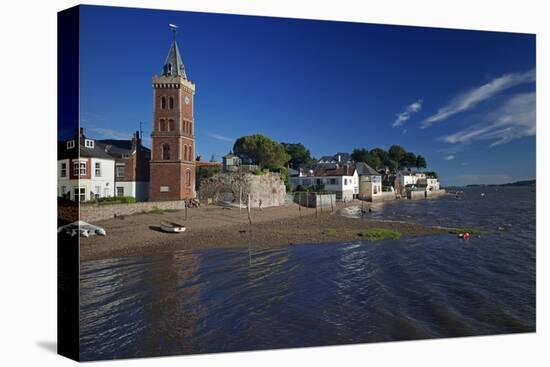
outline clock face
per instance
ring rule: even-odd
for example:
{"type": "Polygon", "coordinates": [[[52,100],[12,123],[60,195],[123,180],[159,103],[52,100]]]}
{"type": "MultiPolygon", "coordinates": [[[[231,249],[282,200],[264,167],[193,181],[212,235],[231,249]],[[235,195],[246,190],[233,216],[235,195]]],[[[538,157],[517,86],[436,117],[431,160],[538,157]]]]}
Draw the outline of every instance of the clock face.
{"type": "Polygon", "coordinates": [[[185,99],[185,104],[189,104],[190,101],[189,96],[185,96],[185,97],[184,101],[185,99]]]}

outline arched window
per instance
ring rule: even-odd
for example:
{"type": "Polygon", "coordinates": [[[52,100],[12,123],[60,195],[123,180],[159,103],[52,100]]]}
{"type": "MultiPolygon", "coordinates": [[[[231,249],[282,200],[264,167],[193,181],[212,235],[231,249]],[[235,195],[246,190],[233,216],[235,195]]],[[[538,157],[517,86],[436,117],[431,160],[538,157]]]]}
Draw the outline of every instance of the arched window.
{"type": "Polygon", "coordinates": [[[169,144],[165,143],[162,146],[162,156],[163,160],[169,160],[170,158],[170,148],[169,144]]]}
{"type": "Polygon", "coordinates": [[[193,135],[192,129],[192,125],[193,126],[191,122],[189,122],[189,134],[192,135],[193,135]]]}
{"type": "Polygon", "coordinates": [[[191,177],[190,170],[187,170],[186,172],[185,179],[186,185],[189,186],[191,185],[191,177]]]}
{"type": "Polygon", "coordinates": [[[169,107],[171,111],[174,107],[174,99],[175,98],[171,97],[169,99],[169,107]]]}
{"type": "Polygon", "coordinates": [[[173,131],[175,130],[175,126],[174,121],[173,119],[169,119],[168,130],[169,131],[173,131]]]}
{"type": "Polygon", "coordinates": [[[165,119],[160,119],[159,130],[162,131],[166,131],[166,123],[165,119]]]}
{"type": "Polygon", "coordinates": [[[166,109],[166,98],[163,96],[161,99],[161,109],[166,109]]]}
{"type": "Polygon", "coordinates": [[[168,72],[171,72],[172,68],[172,66],[170,62],[168,65],[168,72]]]}
{"type": "Polygon", "coordinates": [[[184,150],[183,159],[186,160],[187,160],[187,156],[188,152],[187,149],[187,145],[184,145],[184,150]]]}

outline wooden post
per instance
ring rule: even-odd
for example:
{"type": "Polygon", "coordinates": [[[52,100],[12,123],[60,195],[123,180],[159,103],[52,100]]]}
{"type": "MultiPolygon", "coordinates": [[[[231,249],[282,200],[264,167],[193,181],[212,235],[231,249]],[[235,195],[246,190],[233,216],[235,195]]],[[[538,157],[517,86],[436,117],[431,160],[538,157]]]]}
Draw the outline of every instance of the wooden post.
{"type": "Polygon", "coordinates": [[[318,210],[317,199],[317,194],[315,194],[315,215],[317,219],[318,214],[318,210]]]}
{"type": "Polygon", "coordinates": [[[248,214],[249,224],[252,224],[251,219],[251,207],[250,198],[250,194],[248,194],[247,199],[248,202],[247,207],[248,214]]]}
{"type": "Polygon", "coordinates": [[[335,211],[334,210],[333,202],[332,198],[332,194],[330,194],[331,209],[331,212],[335,211]]]}
{"type": "Polygon", "coordinates": [[[187,220],[188,216],[187,210],[188,208],[187,201],[185,204],[185,220],[187,220]]]}
{"type": "Polygon", "coordinates": [[[322,194],[318,194],[319,196],[320,206],[320,210],[322,214],[323,211],[322,198],[322,194]]]}
{"type": "Polygon", "coordinates": [[[302,204],[301,196],[301,192],[297,194],[300,196],[298,196],[299,212],[299,216],[301,219],[301,202],[302,204]]]}
{"type": "Polygon", "coordinates": [[[241,185],[239,187],[239,211],[242,211],[242,182],[241,185]]]}
{"type": "Polygon", "coordinates": [[[309,208],[309,192],[306,192],[306,207],[309,208]]]}

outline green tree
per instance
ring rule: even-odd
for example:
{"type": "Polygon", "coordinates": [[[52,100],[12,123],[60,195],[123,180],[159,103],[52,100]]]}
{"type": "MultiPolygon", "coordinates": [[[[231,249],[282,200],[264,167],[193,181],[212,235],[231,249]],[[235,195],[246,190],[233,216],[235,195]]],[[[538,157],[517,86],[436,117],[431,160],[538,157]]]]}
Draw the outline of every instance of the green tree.
{"type": "Polygon", "coordinates": [[[397,171],[399,165],[396,161],[388,159],[388,160],[383,163],[388,167],[388,169],[392,172],[396,172],[396,169],[397,171]]]}
{"type": "Polygon", "coordinates": [[[283,166],[290,160],[290,156],[286,153],[285,148],[281,144],[262,134],[257,134],[249,136],[243,136],[236,140],[233,149],[234,154],[235,154],[243,159],[251,160],[263,168],[266,168],[272,170],[283,166]]]}
{"type": "Polygon", "coordinates": [[[370,151],[371,156],[372,155],[374,155],[378,157],[382,163],[386,164],[387,165],[385,162],[387,162],[389,159],[389,153],[385,150],[382,148],[375,148],[370,151]]]}
{"type": "Polygon", "coordinates": [[[281,143],[285,149],[286,153],[290,156],[289,164],[290,168],[297,169],[300,165],[312,163],[313,159],[311,155],[309,150],[307,150],[303,144],[299,143],[281,143]]]}
{"type": "Polygon", "coordinates": [[[424,157],[420,155],[419,154],[416,158],[416,165],[415,165],[417,169],[423,168],[427,168],[427,163],[424,157]]]}
{"type": "Polygon", "coordinates": [[[353,161],[358,162],[367,162],[367,161],[370,157],[369,151],[367,149],[363,148],[355,148],[352,152],[351,157],[353,161]]]}
{"type": "Polygon", "coordinates": [[[400,164],[401,166],[410,168],[411,167],[415,167],[417,163],[417,157],[414,153],[410,152],[409,152],[404,155],[405,156],[401,159],[400,164]]]}
{"type": "Polygon", "coordinates": [[[398,164],[402,164],[402,160],[405,156],[407,152],[402,146],[398,145],[392,145],[389,150],[389,159],[398,162],[398,164]]]}

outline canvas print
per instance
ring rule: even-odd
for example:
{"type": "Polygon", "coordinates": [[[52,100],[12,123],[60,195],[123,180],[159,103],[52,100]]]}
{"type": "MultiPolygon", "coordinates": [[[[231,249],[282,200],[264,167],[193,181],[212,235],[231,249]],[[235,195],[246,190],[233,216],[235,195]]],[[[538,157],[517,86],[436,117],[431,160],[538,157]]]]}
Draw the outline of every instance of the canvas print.
{"type": "Polygon", "coordinates": [[[59,282],[59,353],[80,361],[257,350],[535,332],[536,196],[536,36],[527,34],[111,7],[80,6],[59,12],[58,228],[59,282]]]}

